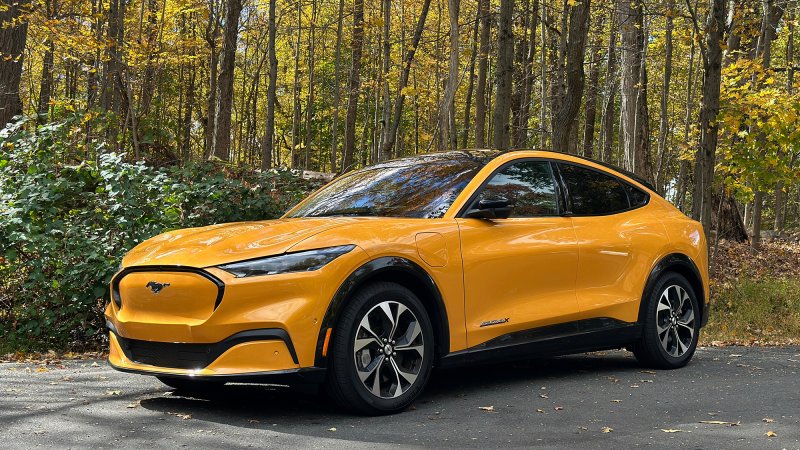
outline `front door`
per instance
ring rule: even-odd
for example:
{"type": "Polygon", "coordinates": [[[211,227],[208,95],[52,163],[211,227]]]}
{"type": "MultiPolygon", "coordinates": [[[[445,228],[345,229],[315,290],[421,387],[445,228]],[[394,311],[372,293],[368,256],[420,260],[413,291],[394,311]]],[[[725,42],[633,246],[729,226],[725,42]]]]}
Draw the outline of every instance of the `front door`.
{"type": "Polygon", "coordinates": [[[471,205],[482,199],[504,197],[515,205],[508,219],[457,218],[461,237],[465,293],[466,326],[468,346],[472,347],[510,333],[576,320],[579,313],[575,290],[578,251],[571,218],[559,216],[559,198],[550,161],[526,159],[508,163],[497,170],[472,198],[471,205]]]}

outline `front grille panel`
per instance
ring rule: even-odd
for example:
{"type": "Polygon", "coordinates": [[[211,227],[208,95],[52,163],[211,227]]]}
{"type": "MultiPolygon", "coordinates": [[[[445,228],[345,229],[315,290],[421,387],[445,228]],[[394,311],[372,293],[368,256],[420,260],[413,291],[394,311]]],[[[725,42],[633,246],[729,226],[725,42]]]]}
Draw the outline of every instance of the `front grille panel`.
{"type": "Polygon", "coordinates": [[[120,344],[124,352],[129,359],[137,363],[155,366],[182,369],[203,369],[213,361],[211,353],[213,344],[201,344],[169,343],[135,340],[122,338],[120,344]]]}

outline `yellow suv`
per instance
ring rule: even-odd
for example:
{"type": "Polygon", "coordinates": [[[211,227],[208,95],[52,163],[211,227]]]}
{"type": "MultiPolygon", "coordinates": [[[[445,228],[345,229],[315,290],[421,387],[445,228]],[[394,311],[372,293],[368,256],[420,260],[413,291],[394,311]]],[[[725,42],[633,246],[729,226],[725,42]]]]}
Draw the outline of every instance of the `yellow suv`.
{"type": "Polygon", "coordinates": [[[110,365],[123,371],[156,376],[172,388],[196,390],[229,382],[282,383],[325,383],[332,397],[349,409],[370,415],[402,411],[421,394],[434,367],[626,347],[646,366],[668,369],[684,366],[694,354],[700,329],[708,318],[707,246],[701,225],[685,216],[635,175],[585,158],[545,151],[458,151],[423,155],[386,162],[343,175],[304,200],[278,220],[225,224],[167,232],[144,242],[129,252],[111,283],[112,301],[105,312],[110,335],[110,365]]]}

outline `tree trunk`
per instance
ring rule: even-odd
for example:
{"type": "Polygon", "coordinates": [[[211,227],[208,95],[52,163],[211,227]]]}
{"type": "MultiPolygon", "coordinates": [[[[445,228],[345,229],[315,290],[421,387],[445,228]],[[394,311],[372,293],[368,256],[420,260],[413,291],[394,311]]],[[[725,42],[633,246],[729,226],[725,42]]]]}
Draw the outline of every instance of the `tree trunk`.
{"type": "MultiPolygon", "coordinates": [[[[693,110],[694,88],[694,84],[695,78],[694,74],[695,54],[696,53],[695,40],[696,31],[693,29],[692,36],[689,65],[687,78],[686,107],[684,129],[684,134],[683,138],[684,142],[689,142],[690,131],[692,126],[691,119],[693,110]]],[[[689,175],[690,163],[687,159],[682,159],[680,166],[676,189],[677,193],[676,206],[682,211],[686,212],[685,203],[685,199],[689,184],[688,179],[689,175]]]]}
{"type": "Polygon", "coordinates": [[[209,47],[209,84],[207,102],[207,107],[204,134],[204,149],[203,160],[209,159],[213,152],[214,144],[214,134],[218,89],[218,77],[219,55],[217,48],[217,41],[220,31],[219,22],[217,18],[218,11],[214,8],[214,2],[209,2],[210,10],[205,32],[205,39],[209,47]]]}
{"type": "Polygon", "coordinates": [[[22,73],[24,53],[27,38],[28,20],[20,20],[21,16],[26,12],[29,6],[28,2],[9,4],[6,9],[0,9],[0,128],[4,128],[11,121],[13,117],[22,114],[22,104],[19,90],[22,73]]]}
{"type": "Polygon", "coordinates": [[[589,84],[586,90],[585,115],[582,150],[585,157],[593,157],[594,151],[594,142],[596,119],[596,109],[599,86],[600,65],[601,59],[600,49],[602,36],[604,17],[600,16],[597,23],[595,35],[592,47],[592,56],[590,66],[589,84]]]}
{"type": "Polygon", "coordinates": [[[528,52],[529,39],[528,28],[530,20],[530,0],[524,0],[522,5],[520,13],[517,17],[517,28],[520,32],[519,39],[516,39],[514,57],[514,72],[512,81],[511,112],[511,146],[515,148],[521,147],[521,141],[524,140],[524,133],[528,125],[522,121],[522,113],[523,105],[528,101],[524,98],[526,77],[525,71],[528,52]]]}
{"type": "MultiPolygon", "coordinates": [[[[785,10],[785,3],[776,3],[775,0],[762,0],[763,15],[762,18],[762,29],[756,49],[756,56],[761,58],[762,66],[766,69],[770,68],[771,62],[771,46],[776,37],[776,28],[785,10]]],[[[761,186],[756,186],[754,198],[753,217],[753,225],[751,245],[753,249],[759,250],[761,242],[762,210],[764,193],[761,186]]]]}
{"type": "Polygon", "coordinates": [[[534,84],[533,69],[536,53],[536,40],[539,24],[539,0],[534,0],[532,8],[530,9],[531,23],[529,28],[530,34],[529,40],[527,48],[528,52],[523,70],[524,87],[523,88],[523,100],[521,108],[518,130],[517,145],[523,147],[527,147],[530,138],[529,127],[534,84]]]}
{"type": "Polygon", "coordinates": [[[446,86],[440,110],[439,122],[440,128],[441,150],[451,150],[457,148],[457,136],[455,124],[455,107],[454,102],[456,90],[458,86],[459,72],[459,49],[460,43],[458,23],[458,19],[460,7],[460,0],[448,0],[449,34],[450,41],[449,52],[448,77],[446,82],[446,86]]]}
{"type": "Polygon", "coordinates": [[[388,128],[389,130],[387,138],[383,145],[390,149],[382,148],[381,153],[388,153],[396,138],[402,114],[405,97],[405,89],[408,84],[411,66],[417,49],[419,45],[429,10],[431,0],[424,0],[420,14],[414,33],[411,46],[408,49],[403,63],[403,67],[393,110],[393,115],[388,128]]]}
{"type": "Polygon", "coordinates": [[[481,23],[478,66],[478,71],[476,91],[475,141],[475,148],[486,148],[486,123],[488,99],[487,97],[488,71],[488,57],[490,50],[491,24],[490,0],[478,0],[478,9],[481,23]]]}
{"type": "Polygon", "coordinates": [[[265,133],[262,144],[262,157],[261,166],[262,170],[268,170],[272,168],[272,162],[274,151],[275,118],[277,75],[278,62],[276,54],[276,6],[277,0],[269,0],[268,33],[268,80],[267,101],[266,122],[265,133]]]}
{"type": "Polygon", "coordinates": [[[665,182],[664,166],[667,152],[667,141],[669,129],[669,122],[668,111],[672,70],[673,38],[672,40],[673,28],[674,2],[670,0],[667,5],[667,9],[665,31],[665,44],[664,67],[662,86],[662,92],[660,106],[660,116],[658,146],[658,162],[654,178],[656,188],[663,189],[665,182]]]}
{"type": "Polygon", "coordinates": [[[304,149],[304,153],[303,170],[309,170],[309,155],[313,148],[313,132],[312,122],[314,114],[314,89],[315,75],[316,25],[318,14],[318,9],[317,2],[312,2],[312,20],[310,26],[308,56],[308,89],[306,111],[304,149]]]}
{"type": "MultiPolygon", "coordinates": [[[[47,122],[50,108],[50,103],[53,87],[54,52],[55,48],[53,37],[48,31],[45,40],[45,51],[42,62],[41,76],[38,105],[37,106],[37,112],[40,122],[47,122]]],[[[45,13],[48,20],[55,20],[55,6],[53,0],[46,0],[44,3],[45,13]]]]}
{"type": "Polygon", "coordinates": [[[475,73],[478,50],[478,37],[480,21],[480,11],[478,8],[477,15],[473,29],[473,34],[471,42],[471,54],[469,68],[469,77],[464,112],[462,131],[462,141],[461,148],[468,148],[469,133],[471,122],[471,113],[475,82],[475,73]]]}
{"type": "Polygon", "coordinates": [[[389,88],[389,75],[391,68],[391,0],[383,0],[382,4],[383,14],[383,42],[382,69],[381,73],[382,81],[382,99],[381,138],[379,144],[380,150],[378,154],[378,159],[382,161],[390,159],[391,155],[392,144],[387,145],[390,135],[389,127],[391,118],[391,104],[389,88]]]}
{"type": "Polygon", "coordinates": [[[696,155],[695,186],[693,194],[693,218],[701,221],[708,239],[711,228],[711,220],[714,168],[719,128],[717,121],[720,105],[721,70],[722,66],[722,43],[724,39],[725,23],[725,5],[724,0],[709,0],[709,10],[706,25],[705,44],[703,50],[703,64],[704,68],[702,96],[700,118],[700,143],[696,155]]]}
{"type": "MultiPolygon", "coordinates": [[[[787,39],[786,50],[787,84],[787,90],[790,94],[794,94],[794,33],[795,7],[794,2],[790,2],[787,6],[788,17],[786,22],[789,32],[787,39]]],[[[780,234],[784,228],[785,218],[784,207],[787,195],[784,191],[785,186],[783,181],[779,181],[775,187],[774,222],[773,229],[780,234]]]]}
{"type": "Polygon", "coordinates": [[[577,121],[585,83],[584,65],[586,41],[589,23],[590,0],[580,0],[570,9],[568,29],[561,32],[567,34],[565,74],[566,87],[553,114],[552,126],[553,150],[561,152],[575,152],[577,145],[576,139],[577,121]]]}
{"type": "Polygon", "coordinates": [[[242,0],[227,0],[225,25],[224,27],[221,65],[218,82],[219,92],[217,103],[214,131],[214,155],[221,160],[230,160],[232,105],[233,107],[235,62],[238,34],[239,20],[242,9],[242,0]]]}
{"type": "Polygon", "coordinates": [[[622,81],[621,85],[622,103],[621,107],[622,121],[623,162],[626,169],[646,177],[650,177],[647,161],[649,153],[649,136],[648,129],[649,119],[647,111],[646,92],[646,72],[644,64],[645,38],[643,18],[643,4],[636,0],[620,0],[619,15],[621,38],[621,53],[622,81]]]}
{"type": "Polygon", "coordinates": [[[608,163],[612,162],[614,143],[614,128],[616,116],[616,93],[619,86],[619,81],[617,71],[617,53],[618,31],[616,12],[615,8],[611,13],[611,18],[609,42],[609,47],[607,59],[607,64],[604,101],[601,120],[601,132],[602,160],[608,163]]]}
{"type": "Polygon", "coordinates": [[[358,102],[360,94],[361,82],[360,73],[361,71],[364,33],[363,23],[364,15],[364,4],[363,0],[354,0],[353,19],[354,21],[351,46],[352,50],[352,54],[351,58],[352,62],[348,86],[348,103],[345,127],[344,153],[341,171],[343,173],[352,169],[355,144],[355,137],[358,102]]]}
{"type": "Polygon", "coordinates": [[[301,92],[300,80],[301,76],[300,65],[300,51],[303,1],[297,1],[297,25],[294,46],[294,71],[292,105],[293,109],[292,130],[292,146],[290,150],[290,162],[292,170],[300,167],[301,156],[300,149],[302,141],[300,136],[301,120],[301,111],[300,96],[301,92]]]}
{"type": "Polygon", "coordinates": [[[495,73],[495,83],[496,99],[492,117],[493,137],[493,145],[495,149],[505,150],[509,148],[509,124],[513,76],[514,37],[513,32],[513,19],[514,0],[501,0],[498,23],[497,57],[495,73]]]}
{"type": "Polygon", "coordinates": [[[332,140],[330,158],[331,168],[331,172],[336,173],[337,169],[338,149],[338,135],[341,95],[341,83],[340,79],[341,69],[341,48],[343,32],[344,0],[339,0],[337,20],[337,34],[335,48],[335,58],[334,67],[335,75],[334,98],[334,114],[332,126],[332,140]]]}

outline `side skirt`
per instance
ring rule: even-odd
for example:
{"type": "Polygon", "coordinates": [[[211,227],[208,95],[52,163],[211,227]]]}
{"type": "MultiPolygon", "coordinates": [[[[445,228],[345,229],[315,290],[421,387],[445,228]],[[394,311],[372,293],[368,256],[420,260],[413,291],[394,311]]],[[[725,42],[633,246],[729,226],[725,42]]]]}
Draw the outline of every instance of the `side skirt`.
{"type": "Polygon", "coordinates": [[[448,368],[478,363],[487,363],[517,360],[537,356],[553,356],[617,348],[633,343],[640,338],[642,330],[640,323],[625,322],[610,318],[594,318],[516,332],[504,335],[470,348],[449,354],[440,360],[439,367],[448,368]]]}

